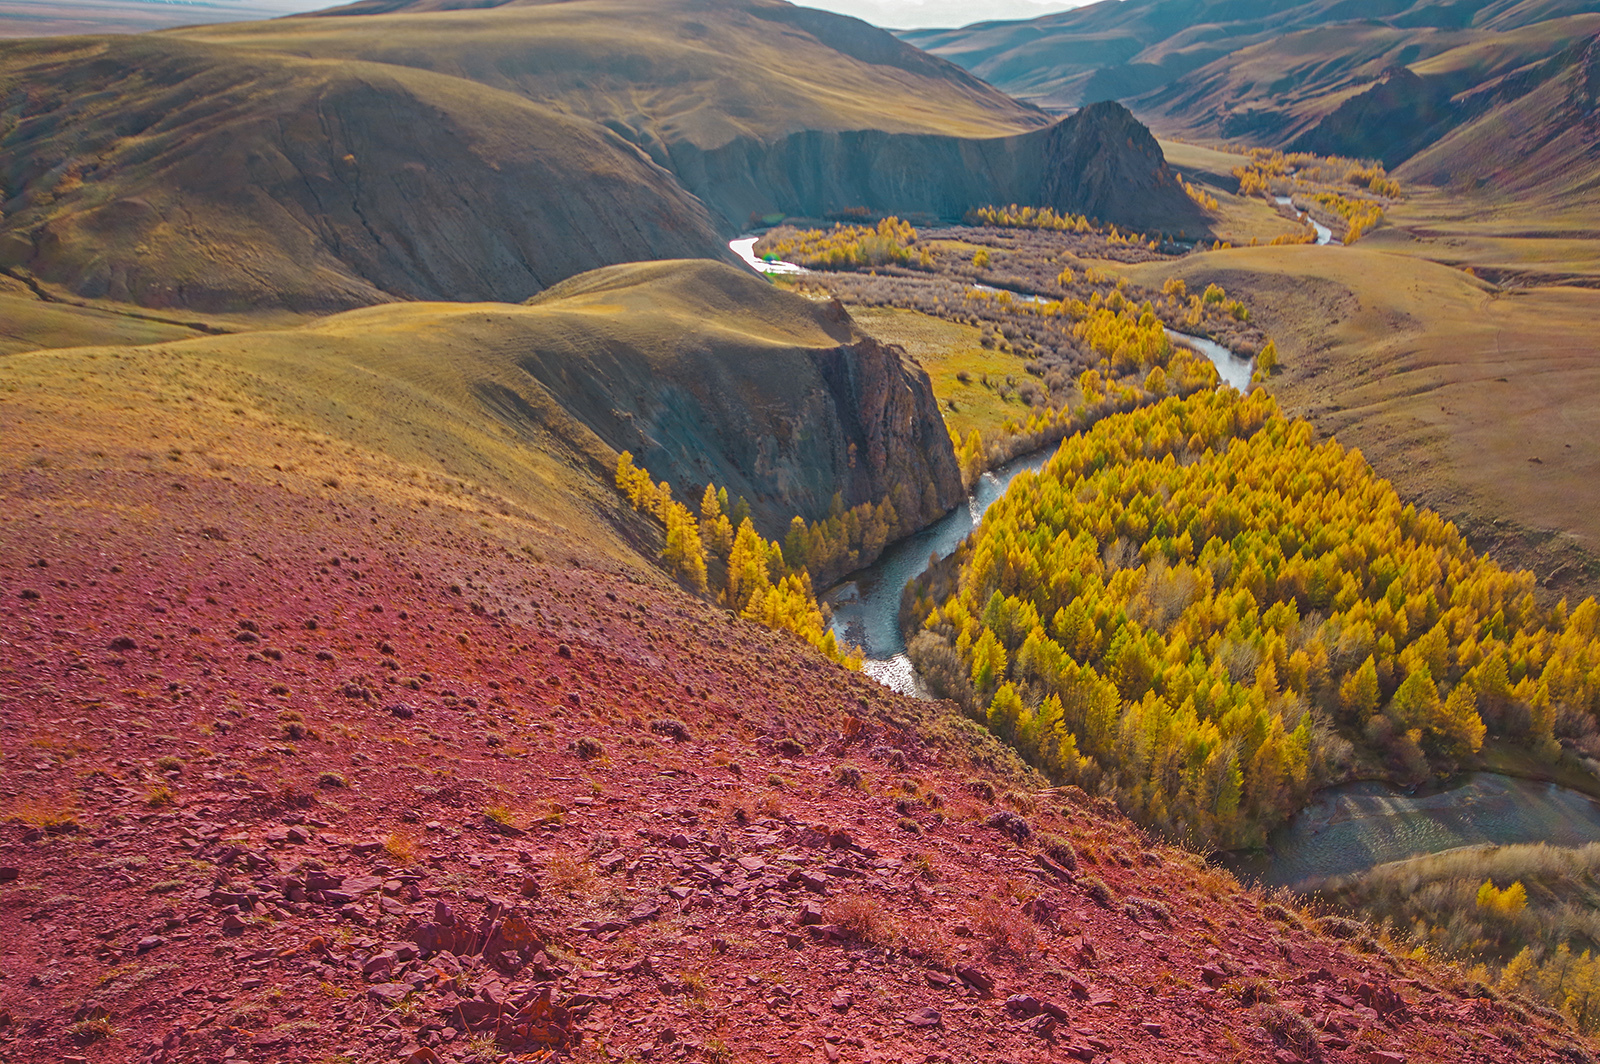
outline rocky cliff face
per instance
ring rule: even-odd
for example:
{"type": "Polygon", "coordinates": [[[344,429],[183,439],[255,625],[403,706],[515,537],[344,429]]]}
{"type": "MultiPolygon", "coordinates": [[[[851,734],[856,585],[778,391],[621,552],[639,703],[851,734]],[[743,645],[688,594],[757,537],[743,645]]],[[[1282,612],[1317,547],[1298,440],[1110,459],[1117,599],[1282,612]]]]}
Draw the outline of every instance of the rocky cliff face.
{"type": "Polygon", "coordinates": [[[561,316],[559,333],[549,330],[517,355],[518,366],[614,451],[629,450],[657,480],[667,479],[681,498],[698,499],[708,481],[748,499],[757,522],[768,535],[780,535],[795,514],[813,520],[825,517],[836,492],[847,507],[891,497],[901,518],[922,525],[952,508],[963,496],[955,457],[927,375],[899,351],[861,333],[841,307],[815,304],[780,291],[745,271],[704,262],[678,262],[600,270],[553,289],[533,305],[561,316]],[[670,317],[659,336],[644,344],[634,330],[582,312],[596,302],[626,311],[635,300],[651,300],[705,319],[694,329],[670,317]],[[714,317],[722,305],[780,326],[760,336],[747,326],[725,329],[714,317]],[[626,289],[611,286],[611,275],[631,278],[626,289]]]}
{"type": "Polygon", "coordinates": [[[951,509],[964,495],[953,451],[937,442],[949,443],[948,431],[939,412],[926,372],[908,362],[901,350],[869,338],[814,355],[812,359],[832,399],[849,463],[841,472],[848,486],[847,505],[893,497],[901,517],[922,526],[951,509]]]}
{"type": "Polygon", "coordinates": [[[1079,213],[1141,230],[1205,232],[1207,221],[1170,170],[1152,134],[1118,103],[1095,104],[1049,127],[1011,136],[982,139],[872,131],[831,132],[805,131],[769,143],[742,137],[710,151],[686,144],[670,145],[665,164],[732,229],[752,218],[774,213],[818,218],[852,208],[936,219],[958,219],[973,207],[1014,202],[1079,213]]]}

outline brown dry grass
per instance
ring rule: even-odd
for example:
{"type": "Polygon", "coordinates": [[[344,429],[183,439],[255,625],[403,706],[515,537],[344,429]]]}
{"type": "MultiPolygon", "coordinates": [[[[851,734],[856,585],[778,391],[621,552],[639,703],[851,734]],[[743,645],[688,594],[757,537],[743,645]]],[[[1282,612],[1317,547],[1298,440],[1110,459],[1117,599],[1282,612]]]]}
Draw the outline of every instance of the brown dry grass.
{"type": "Polygon", "coordinates": [[[397,830],[390,833],[386,838],[383,845],[384,851],[397,860],[408,863],[416,859],[418,852],[418,839],[413,833],[402,830],[397,830]]]}
{"type": "Polygon", "coordinates": [[[637,121],[640,107],[648,108],[648,127],[712,148],[739,134],[769,138],[801,128],[941,133],[962,136],[993,136],[1037,127],[1048,120],[983,84],[942,74],[934,64],[863,62],[826,46],[788,22],[758,15],[772,9],[733,3],[720,5],[712,19],[695,0],[582,0],[560,4],[509,5],[501,8],[366,16],[359,19],[299,19],[200,27],[180,32],[187,39],[345,61],[356,59],[400,65],[421,65],[558,105],[567,112],[599,120],[637,121]],[[633,82],[631,92],[617,93],[612,80],[581,73],[606,70],[650,70],[655,78],[633,82]]]}

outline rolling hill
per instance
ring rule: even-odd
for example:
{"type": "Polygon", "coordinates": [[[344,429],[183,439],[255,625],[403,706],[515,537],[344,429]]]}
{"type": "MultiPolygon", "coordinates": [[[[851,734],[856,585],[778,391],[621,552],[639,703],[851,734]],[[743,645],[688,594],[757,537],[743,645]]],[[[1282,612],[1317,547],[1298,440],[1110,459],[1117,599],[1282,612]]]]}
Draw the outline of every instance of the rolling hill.
{"type": "Polygon", "coordinates": [[[44,39],[0,44],[0,90],[28,101],[0,118],[0,268],[80,297],[227,314],[272,308],[316,314],[395,300],[521,300],[568,277],[603,265],[654,258],[730,258],[723,243],[761,217],[865,211],[956,218],[975,205],[1014,200],[1092,214],[1129,226],[1201,232],[1206,226],[1145,131],[1118,111],[1064,125],[864,23],[771,0],[582,1],[450,10],[427,4],[360,4],[314,16],[211,26],[130,37],[44,39]]]}
{"type": "Polygon", "coordinates": [[[26,37],[148,32],[154,30],[232,19],[255,19],[276,17],[298,8],[295,0],[188,0],[184,3],[165,3],[148,0],[0,0],[0,37],[26,37]]]}
{"type": "Polygon", "coordinates": [[[709,150],[740,136],[768,141],[803,130],[837,131],[858,129],[987,137],[1048,125],[1049,117],[1007,96],[955,66],[905,45],[888,33],[855,19],[774,0],[575,0],[564,2],[453,3],[448,0],[366,0],[306,16],[175,30],[168,35],[254,50],[420,68],[508,91],[614,129],[667,165],[661,146],[685,143],[709,150]]]}
{"type": "Polygon", "coordinates": [[[724,0],[710,8],[690,0],[579,0],[573,3],[456,4],[447,0],[368,0],[308,17],[180,31],[187,38],[287,53],[419,66],[504,89],[606,125],[670,171],[732,231],[770,214],[823,217],[850,209],[957,219],[972,206],[1013,200],[1073,210],[1144,228],[1205,230],[1205,219],[1184,202],[1149,139],[1137,137],[1122,120],[1054,130],[1049,116],[862,21],[772,0],[724,0]],[[1106,176],[1085,186],[1074,179],[1086,171],[1106,176]],[[1133,187],[1118,195],[1111,186],[1126,181],[1133,187]]]}
{"type": "Polygon", "coordinates": [[[82,296],[217,312],[279,307],[313,314],[399,299],[522,299],[577,272],[625,259],[727,254],[708,213],[667,174],[609,131],[498,90],[410,68],[241,52],[174,38],[149,36],[45,39],[0,46],[0,91],[28,93],[29,106],[9,116],[0,135],[0,183],[7,190],[0,262],[82,296]]]}
{"type": "Polygon", "coordinates": [[[1026,21],[979,22],[959,29],[902,31],[901,38],[958,64],[1018,98],[1059,110],[1105,99],[1128,99],[1183,82],[1193,88],[1246,61],[1235,57],[1249,49],[1274,56],[1281,41],[1287,81],[1267,80],[1245,85],[1244,92],[1272,96],[1307,82],[1363,76],[1369,81],[1383,68],[1371,65],[1386,60],[1406,65],[1489,33],[1504,33],[1573,14],[1597,11],[1594,0],[1412,0],[1314,0],[1302,3],[1235,3],[1228,0],[1110,0],[1026,21]],[[1308,41],[1289,40],[1303,33],[1314,34],[1308,41]],[[1314,33],[1336,27],[1332,38],[1314,33]]]}
{"type": "Polygon", "coordinates": [[[1099,4],[1026,22],[982,23],[959,30],[909,32],[902,37],[967,67],[1022,98],[1057,108],[1119,98],[1159,134],[1383,161],[1392,171],[1417,156],[1402,177],[1429,182],[1577,197],[1594,172],[1581,146],[1593,96],[1589,78],[1600,21],[1600,5],[1584,0],[1550,3],[1314,3],[1272,7],[1212,3],[1162,4],[1134,1],[1099,4]]]}

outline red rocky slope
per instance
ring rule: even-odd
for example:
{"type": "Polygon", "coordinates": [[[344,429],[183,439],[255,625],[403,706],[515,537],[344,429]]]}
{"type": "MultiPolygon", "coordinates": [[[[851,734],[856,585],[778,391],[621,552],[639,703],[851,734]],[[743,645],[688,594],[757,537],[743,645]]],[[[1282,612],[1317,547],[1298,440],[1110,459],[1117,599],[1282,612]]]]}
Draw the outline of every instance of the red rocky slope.
{"type": "Polygon", "coordinates": [[[1524,1003],[1480,996],[1445,970],[1385,958],[1321,933],[1186,854],[1151,841],[1100,801],[1038,788],[1009,757],[938,707],[906,701],[826,663],[793,640],[755,628],[634,572],[549,543],[518,550],[519,527],[437,507],[421,513],[199,475],[59,471],[46,462],[4,473],[0,524],[0,806],[13,816],[0,832],[0,1058],[21,1061],[460,1061],[496,1059],[763,1061],[1476,1061],[1589,1059],[1581,1041],[1524,1003]]]}

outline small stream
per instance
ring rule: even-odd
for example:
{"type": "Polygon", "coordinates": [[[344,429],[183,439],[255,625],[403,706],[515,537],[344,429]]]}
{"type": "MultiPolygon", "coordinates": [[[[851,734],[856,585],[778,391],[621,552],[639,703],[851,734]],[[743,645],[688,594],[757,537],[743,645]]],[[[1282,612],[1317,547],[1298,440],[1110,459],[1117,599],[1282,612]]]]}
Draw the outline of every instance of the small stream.
{"type": "MultiPolygon", "coordinates": [[[[1316,234],[1316,245],[1330,245],[1333,241],[1333,234],[1331,230],[1314,219],[1304,212],[1300,212],[1295,208],[1300,219],[1309,222],[1316,234]]],[[[1274,200],[1278,205],[1293,207],[1292,198],[1285,196],[1273,196],[1274,200]]]]}

